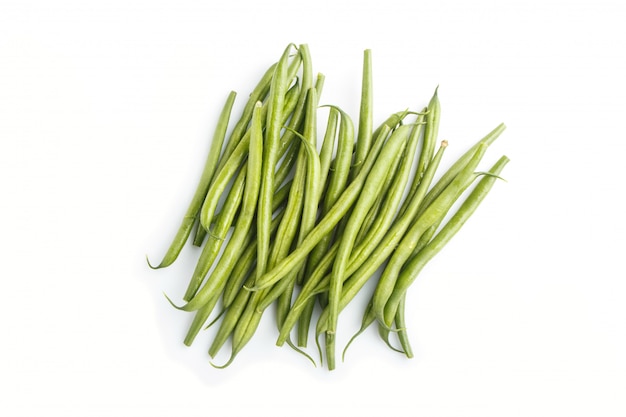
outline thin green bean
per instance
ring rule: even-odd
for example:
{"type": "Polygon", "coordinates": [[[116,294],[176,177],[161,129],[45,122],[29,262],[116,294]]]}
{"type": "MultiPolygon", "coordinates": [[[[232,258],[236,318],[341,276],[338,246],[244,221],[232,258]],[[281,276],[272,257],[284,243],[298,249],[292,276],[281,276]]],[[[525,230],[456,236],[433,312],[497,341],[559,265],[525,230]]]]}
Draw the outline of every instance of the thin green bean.
{"type": "Polygon", "coordinates": [[[393,289],[400,270],[412,252],[422,234],[445,215],[464,190],[470,185],[470,180],[478,163],[486,151],[487,145],[481,144],[468,164],[459,173],[449,185],[442,192],[424,211],[417,219],[395,249],[375,289],[373,300],[374,311],[379,322],[390,327],[391,323],[384,320],[384,307],[393,289]]]}
{"type": "Polygon", "coordinates": [[[456,212],[437,234],[429,244],[425,247],[406,264],[401,271],[392,291],[385,303],[384,310],[384,320],[395,315],[399,304],[407,289],[410,285],[417,277],[422,268],[439,252],[460,229],[474,212],[487,195],[493,186],[503,168],[510,160],[504,155],[497,162],[489,171],[489,175],[484,176],[465,200],[456,212]]]}
{"type": "Polygon", "coordinates": [[[162,261],[158,266],[152,266],[148,259],[148,265],[153,269],[157,269],[169,266],[176,260],[189,236],[202,205],[215,172],[220,158],[221,149],[223,144],[228,123],[236,94],[235,92],[231,92],[228,97],[223,109],[219,117],[208,155],[198,185],[190,203],[181,225],[175,236],[162,261]]]}
{"type": "Polygon", "coordinates": [[[260,195],[258,201],[257,234],[259,241],[257,251],[257,277],[265,272],[269,255],[272,198],[273,194],[275,169],[280,147],[280,132],[283,126],[282,119],[282,112],[284,105],[285,95],[288,85],[287,75],[288,61],[292,45],[288,45],[278,63],[270,87],[270,96],[268,100],[268,109],[266,127],[266,137],[263,156],[263,162],[260,195]]]}
{"type": "Polygon", "coordinates": [[[362,84],[359,121],[354,165],[354,169],[349,173],[352,180],[358,173],[371,145],[372,140],[373,118],[373,91],[371,50],[365,49],[363,57],[362,84]]]}

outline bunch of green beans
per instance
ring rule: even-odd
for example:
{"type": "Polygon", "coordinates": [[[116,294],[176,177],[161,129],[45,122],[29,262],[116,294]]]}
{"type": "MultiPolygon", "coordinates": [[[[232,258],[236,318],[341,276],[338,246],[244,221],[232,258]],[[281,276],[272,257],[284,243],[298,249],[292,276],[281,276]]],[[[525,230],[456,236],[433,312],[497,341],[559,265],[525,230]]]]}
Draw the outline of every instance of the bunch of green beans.
{"type": "Polygon", "coordinates": [[[504,155],[486,172],[477,169],[490,144],[505,130],[502,123],[474,144],[434,182],[448,142],[443,140],[437,148],[441,109],[437,89],[426,107],[417,112],[406,110],[391,114],[383,123],[374,127],[371,51],[364,52],[361,103],[356,125],[348,113],[336,105],[319,105],[325,76],[314,77],[308,45],[289,44],[276,63],[268,68],[250,95],[238,120],[227,136],[236,94],[231,91],[221,112],[200,180],[179,228],[161,262],[152,269],[165,268],[175,261],[188,242],[200,247],[197,263],[180,304],[166,296],[175,309],[195,313],[183,343],[190,346],[202,329],[220,323],[208,352],[213,359],[230,339],[230,358],[217,368],[228,367],[253,336],[267,307],[276,306],[277,345],[287,344],[316,363],[305,351],[315,316],[315,339],[320,359],[332,370],[336,365],[336,337],[339,314],[371,279],[376,281],[359,330],[347,345],[374,322],[382,339],[389,347],[412,358],[405,317],[406,291],[424,267],[459,230],[488,194],[509,159],[504,155]],[[318,133],[318,110],[328,107],[328,117],[324,134],[318,133]],[[401,348],[394,347],[389,336],[396,335],[401,348]]]}

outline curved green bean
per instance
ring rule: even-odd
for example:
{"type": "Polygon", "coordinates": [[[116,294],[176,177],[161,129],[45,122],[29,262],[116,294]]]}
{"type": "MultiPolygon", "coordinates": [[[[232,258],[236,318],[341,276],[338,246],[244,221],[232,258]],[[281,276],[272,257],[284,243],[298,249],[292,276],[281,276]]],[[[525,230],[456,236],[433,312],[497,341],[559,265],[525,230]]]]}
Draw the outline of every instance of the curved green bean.
{"type": "Polygon", "coordinates": [[[377,319],[381,324],[391,326],[391,322],[386,322],[384,318],[384,307],[394,287],[400,270],[413,251],[421,235],[434,224],[442,219],[464,190],[469,186],[476,167],[486,150],[487,145],[481,144],[470,161],[448,186],[442,192],[423,212],[407,232],[396,248],[380,278],[373,297],[373,306],[377,319]]]}
{"type": "Polygon", "coordinates": [[[489,171],[489,175],[484,176],[465,200],[456,212],[431,241],[403,267],[388,298],[385,303],[383,316],[385,321],[394,316],[403,297],[407,289],[410,285],[417,277],[422,268],[437,254],[460,229],[474,212],[487,195],[493,186],[503,168],[510,161],[507,157],[503,155],[489,171]]]}
{"type": "Polygon", "coordinates": [[[229,95],[218,120],[217,125],[199,183],[178,231],[160,264],[156,266],[152,266],[148,259],[148,265],[153,269],[157,269],[169,266],[176,260],[189,236],[207,193],[220,158],[220,155],[236,94],[233,90],[229,95]]]}

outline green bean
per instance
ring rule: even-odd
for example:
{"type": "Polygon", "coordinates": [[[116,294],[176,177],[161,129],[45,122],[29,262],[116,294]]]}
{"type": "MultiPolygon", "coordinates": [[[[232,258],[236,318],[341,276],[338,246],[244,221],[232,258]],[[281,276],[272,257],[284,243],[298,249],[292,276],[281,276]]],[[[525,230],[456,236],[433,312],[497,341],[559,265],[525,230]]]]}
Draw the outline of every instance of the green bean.
{"type": "MultiPolygon", "coordinates": [[[[319,195],[320,162],[314,146],[303,137],[303,148],[306,150],[308,171],[306,175],[308,193],[314,202],[319,195]]],[[[268,291],[264,295],[261,299],[257,308],[261,311],[268,307],[271,303],[288,289],[291,284],[290,281],[296,279],[297,270],[289,272],[281,281],[277,283],[268,291]]],[[[275,247],[289,240],[293,240],[291,233],[285,237],[277,235],[276,240],[277,242],[275,247]]],[[[277,257],[272,259],[270,267],[274,267],[278,261],[282,259],[288,254],[286,250],[277,257]]],[[[296,240],[295,246],[299,248],[301,241],[296,240]]],[[[287,218],[284,223],[293,223],[287,218]]],[[[293,224],[291,230],[295,230],[293,224]]]]}
{"type": "Polygon", "coordinates": [[[226,199],[214,227],[209,239],[203,247],[195,268],[183,298],[184,301],[188,301],[193,298],[218,256],[219,252],[238,210],[244,194],[246,173],[246,170],[240,170],[229,191],[226,199]]]}
{"type": "MultiPolygon", "coordinates": [[[[303,140],[312,146],[305,145],[304,148],[308,149],[307,170],[302,216],[297,238],[295,243],[298,247],[302,241],[314,227],[317,219],[318,208],[322,190],[321,173],[321,162],[317,153],[317,115],[318,97],[316,88],[309,89],[309,97],[306,115],[306,122],[303,135],[303,140]]],[[[299,271],[296,271],[297,277],[297,282],[301,284],[306,267],[306,258],[299,271]]]]}
{"type": "Polygon", "coordinates": [[[325,185],[328,176],[331,163],[335,139],[337,132],[337,126],[339,118],[339,110],[331,106],[329,114],[325,133],[320,152],[321,180],[320,179],[321,184],[325,185]]]}
{"type": "MultiPolygon", "coordinates": [[[[362,170],[352,183],[347,187],[333,206],[303,241],[301,245],[272,269],[264,274],[256,281],[255,285],[251,290],[257,291],[273,284],[285,276],[304,259],[321,239],[325,235],[330,232],[342,218],[358,197],[366,177],[374,163],[383,146],[384,140],[376,140],[371,151],[366,159],[362,170]]],[[[379,139],[385,137],[388,133],[388,127],[380,134],[379,139]]]]}
{"type": "Polygon", "coordinates": [[[189,236],[196,218],[199,212],[206,195],[217,166],[220,156],[222,146],[236,94],[235,92],[231,92],[228,97],[223,109],[218,120],[217,125],[199,183],[185,215],[182,223],[175,237],[161,262],[158,266],[153,267],[148,260],[149,266],[153,269],[157,269],[169,266],[176,260],[189,236]]]}
{"type": "Polygon", "coordinates": [[[262,164],[263,144],[263,135],[261,125],[261,103],[259,102],[253,111],[250,146],[246,176],[246,183],[241,211],[236,223],[233,233],[211,277],[187,304],[179,308],[188,311],[193,311],[199,309],[213,297],[217,297],[222,290],[227,278],[244,249],[242,245],[244,242],[252,224],[257,204],[260,185],[260,176],[262,164]]]}
{"type": "Polygon", "coordinates": [[[441,229],[429,244],[425,247],[406,264],[400,273],[392,291],[385,303],[383,316],[384,320],[395,315],[399,304],[407,289],[417,276],[426,263],[430,261],[461,228],[488,194],[503,168],[510,160],[504,155],[490,170],[488,175],[484,176],[465,200],[456,212],[450,219],[441,229]]]}
{"type": "Polygon", "coordinates": [[[371,50],[365,49],[363,59],[362,82],[362,87],[360,107],[359,123],[356,147],[354,169],[350,172],[351,180],[357,175],[371,145],[373,124],[373,108],[372,69],[371,50]]]}
{"type": "Polygon", "coordinates": [[[394,287],[400,270],[412,252],[423,232],[445,216],[448,211],[460,195],[470,184],[475,168],[486,150],[487,145],[481,144],[468,164],[459,173],[449,185],[442,192],[423,212],[407,232],[396,248],[380,278],[374,293],[373,306],[378,321],[383,325],[391,326],[390,322],[385,321],[384,314],[384,307],[394,287]]]}
{"type": "Polygon", "coordinates": [[[269,243],[272,212],[271,212],[274,182],[275,169],[281,144],[280,133],[283,126],[282,115],[286,91],[288,86],[287,73],[287,67],[291,46],[290,44],[285,50],[278,63],[270,87],[270,96],[268,100],[268,109],[266,126],[266,142],[264,147],[261,186],[258,205],[257,228],[258,243],[257,252],[257,277],[264,273],[267,266],[269,254],[269,243]]]}
{"type": "MultiPolygon", "coordinates": [[[[441,108],[438,96],[438,87],[437,87],[427,107],[427,110],[425,115],[426,121],[423,145],[415,175],[419,181],[420,180],[428,165],[431,160],[433,155],[438,133],[440,121],[441,108]]],[[[416,190],[419,183],[420,182],[415,180],[409,192],[409,197],[412,197],[416,190]]]]}
{"type": "Polygon", "coordinates": [[[328,366],[330,370],[335,368],[335,336],[337,325],[339,305],[339,299],[346,269],[355,240],[365,217],[380,193],[386,178],[385,174],[405,145],[412,126],[402,126],[394,131],[381,152],[375,164],[368,175],[358,199],[352,211],[352,215],[348,218],[344,232],[342,236],[330,278],[329,297],[329,303],[328,307],[329,311],[328,327],[326,333],[326,347],[328,366]]]}

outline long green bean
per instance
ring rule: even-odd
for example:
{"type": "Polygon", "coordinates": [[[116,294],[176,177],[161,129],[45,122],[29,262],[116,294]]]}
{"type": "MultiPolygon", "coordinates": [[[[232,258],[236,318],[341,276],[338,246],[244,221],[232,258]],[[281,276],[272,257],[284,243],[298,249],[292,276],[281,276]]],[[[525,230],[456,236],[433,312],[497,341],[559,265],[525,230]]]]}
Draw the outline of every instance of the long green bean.
{"type": "Polygon", "coordinates": [[[184,217],[182,223],[164,257],[158,266],[152,266],[148,259],[148,265],[153,269],[157,269],[169,266],[174,262],[180,253],[191,232],[193,225],[200,210],[217,167],[220,157],[221,150],[236,94],[235,92],[231,92],[228,97],[218,121],[217,125],[201,177],[198,185],[184,217]]]}
{"type": "Polygon", "coordinates": [[[430,261],[460,229],[474,212],[487,195],[497,179],[500,173],[509,160],[506,156],[502,156],[497,162],[479,182],[474,189],[462,204],[456,212],[437,234],[430,243],[409,261],[403,268],[399,275],[392,290],[387,299],[383,308],[383,321],[388,322],[390,317],[393,317],[404,294],[409,286],[416,278],[419,273],[426,263],[430,261]]]}

